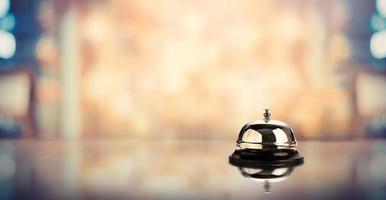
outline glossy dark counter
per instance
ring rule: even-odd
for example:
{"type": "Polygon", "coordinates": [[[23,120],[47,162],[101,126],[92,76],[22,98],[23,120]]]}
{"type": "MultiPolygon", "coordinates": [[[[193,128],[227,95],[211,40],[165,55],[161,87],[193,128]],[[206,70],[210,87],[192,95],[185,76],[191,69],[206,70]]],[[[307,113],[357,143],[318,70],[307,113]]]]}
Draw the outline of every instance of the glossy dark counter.
{"type": "Polygon", "coordinates": [[[264,192],[264,183],[258,180],[250,179],[243,177],[238,168],[228,164],[228,155],[234,151],[234,141],[174,140],[151,141],[135,140],[96,140],[74,141],[38,140],[2,140],[0,144],[0,199],[386,199],[386,141],[321,142],[299,141],[298,149],[304,156],[304,164],[293,169],[290,175],[276,182],[270,183],[270,193],[264,192]]]}

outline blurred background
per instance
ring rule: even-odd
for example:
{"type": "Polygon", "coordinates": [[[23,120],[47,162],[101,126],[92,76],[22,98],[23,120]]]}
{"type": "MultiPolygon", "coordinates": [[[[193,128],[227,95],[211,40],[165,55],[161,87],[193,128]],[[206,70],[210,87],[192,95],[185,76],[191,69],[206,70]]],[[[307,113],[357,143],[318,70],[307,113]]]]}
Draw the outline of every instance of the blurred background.
{"type": "Polygon", "coordinates": [[[290,1],[268,0],[210,0],[164,0],[155,2],[148,0],[0,0],[0,138],[102,138],[235,139],[241,126],[249,121],[260,119],[264,108],[271,108],[272,118],[287,122],[293,127],[299,139],[336,140],[377,137],[386,137],[386,0],[345,0],[341,1],[325,0],[290,1]]]}

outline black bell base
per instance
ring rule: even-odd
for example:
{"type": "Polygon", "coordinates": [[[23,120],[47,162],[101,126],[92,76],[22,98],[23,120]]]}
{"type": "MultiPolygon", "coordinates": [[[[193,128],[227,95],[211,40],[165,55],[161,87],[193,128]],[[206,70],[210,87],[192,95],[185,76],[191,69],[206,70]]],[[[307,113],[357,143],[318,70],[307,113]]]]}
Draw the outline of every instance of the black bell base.
{"type": "Polygon", "coordinates": [[[235,166],[240,167],[252,167],[250,168],[257,167],[293,167],[304,163],[304,157],[297,152],[293,150],[285,156],[274,156],[278,153],[282,153],[282,151],[276,152],[278,151],[255,151],[241,150],[237,150],[229,156],[229,163],[235,166]]]}

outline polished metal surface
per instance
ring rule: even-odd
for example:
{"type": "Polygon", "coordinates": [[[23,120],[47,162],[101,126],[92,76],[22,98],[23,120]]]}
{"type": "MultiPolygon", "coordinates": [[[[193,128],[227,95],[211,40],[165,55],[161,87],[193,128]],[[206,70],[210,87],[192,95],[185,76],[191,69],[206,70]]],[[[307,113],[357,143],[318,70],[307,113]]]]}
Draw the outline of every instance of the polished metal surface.
{"type": "Polygon", "coordinates": [[[280,149],[288,149],[296,147],[296,141],[293,130],[290,126],[283,122],[275,120],[270,119],[271,114],[269,113],[269,109],[265,109],[264,115],[264,119],[248,123],[242,127],[237,140],[237,149],[261,149],[265,148],[280,149]]]}

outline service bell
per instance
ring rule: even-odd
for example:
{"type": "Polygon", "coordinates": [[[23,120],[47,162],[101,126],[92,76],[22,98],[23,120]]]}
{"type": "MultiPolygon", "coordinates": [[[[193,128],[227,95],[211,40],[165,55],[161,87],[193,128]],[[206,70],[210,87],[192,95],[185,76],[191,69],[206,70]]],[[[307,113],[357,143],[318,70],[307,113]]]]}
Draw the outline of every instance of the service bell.
{"type": "Polygon", "coordinates": [[[277,166],[291,164],[299,164],[303,163],[303,158],[295,148],[296,142],[294,132],[290,126],[281,121],[275,120],[271,120],[271,114],[269,113],[269,109],[265,109],[263,120],[259,120],[248,123],[242,127],[236,142],[236,150],[229,157],[229,162],[232,164],[236,164],[244,166],[260,166],[266,164],[270,166],[277,166]]]}

